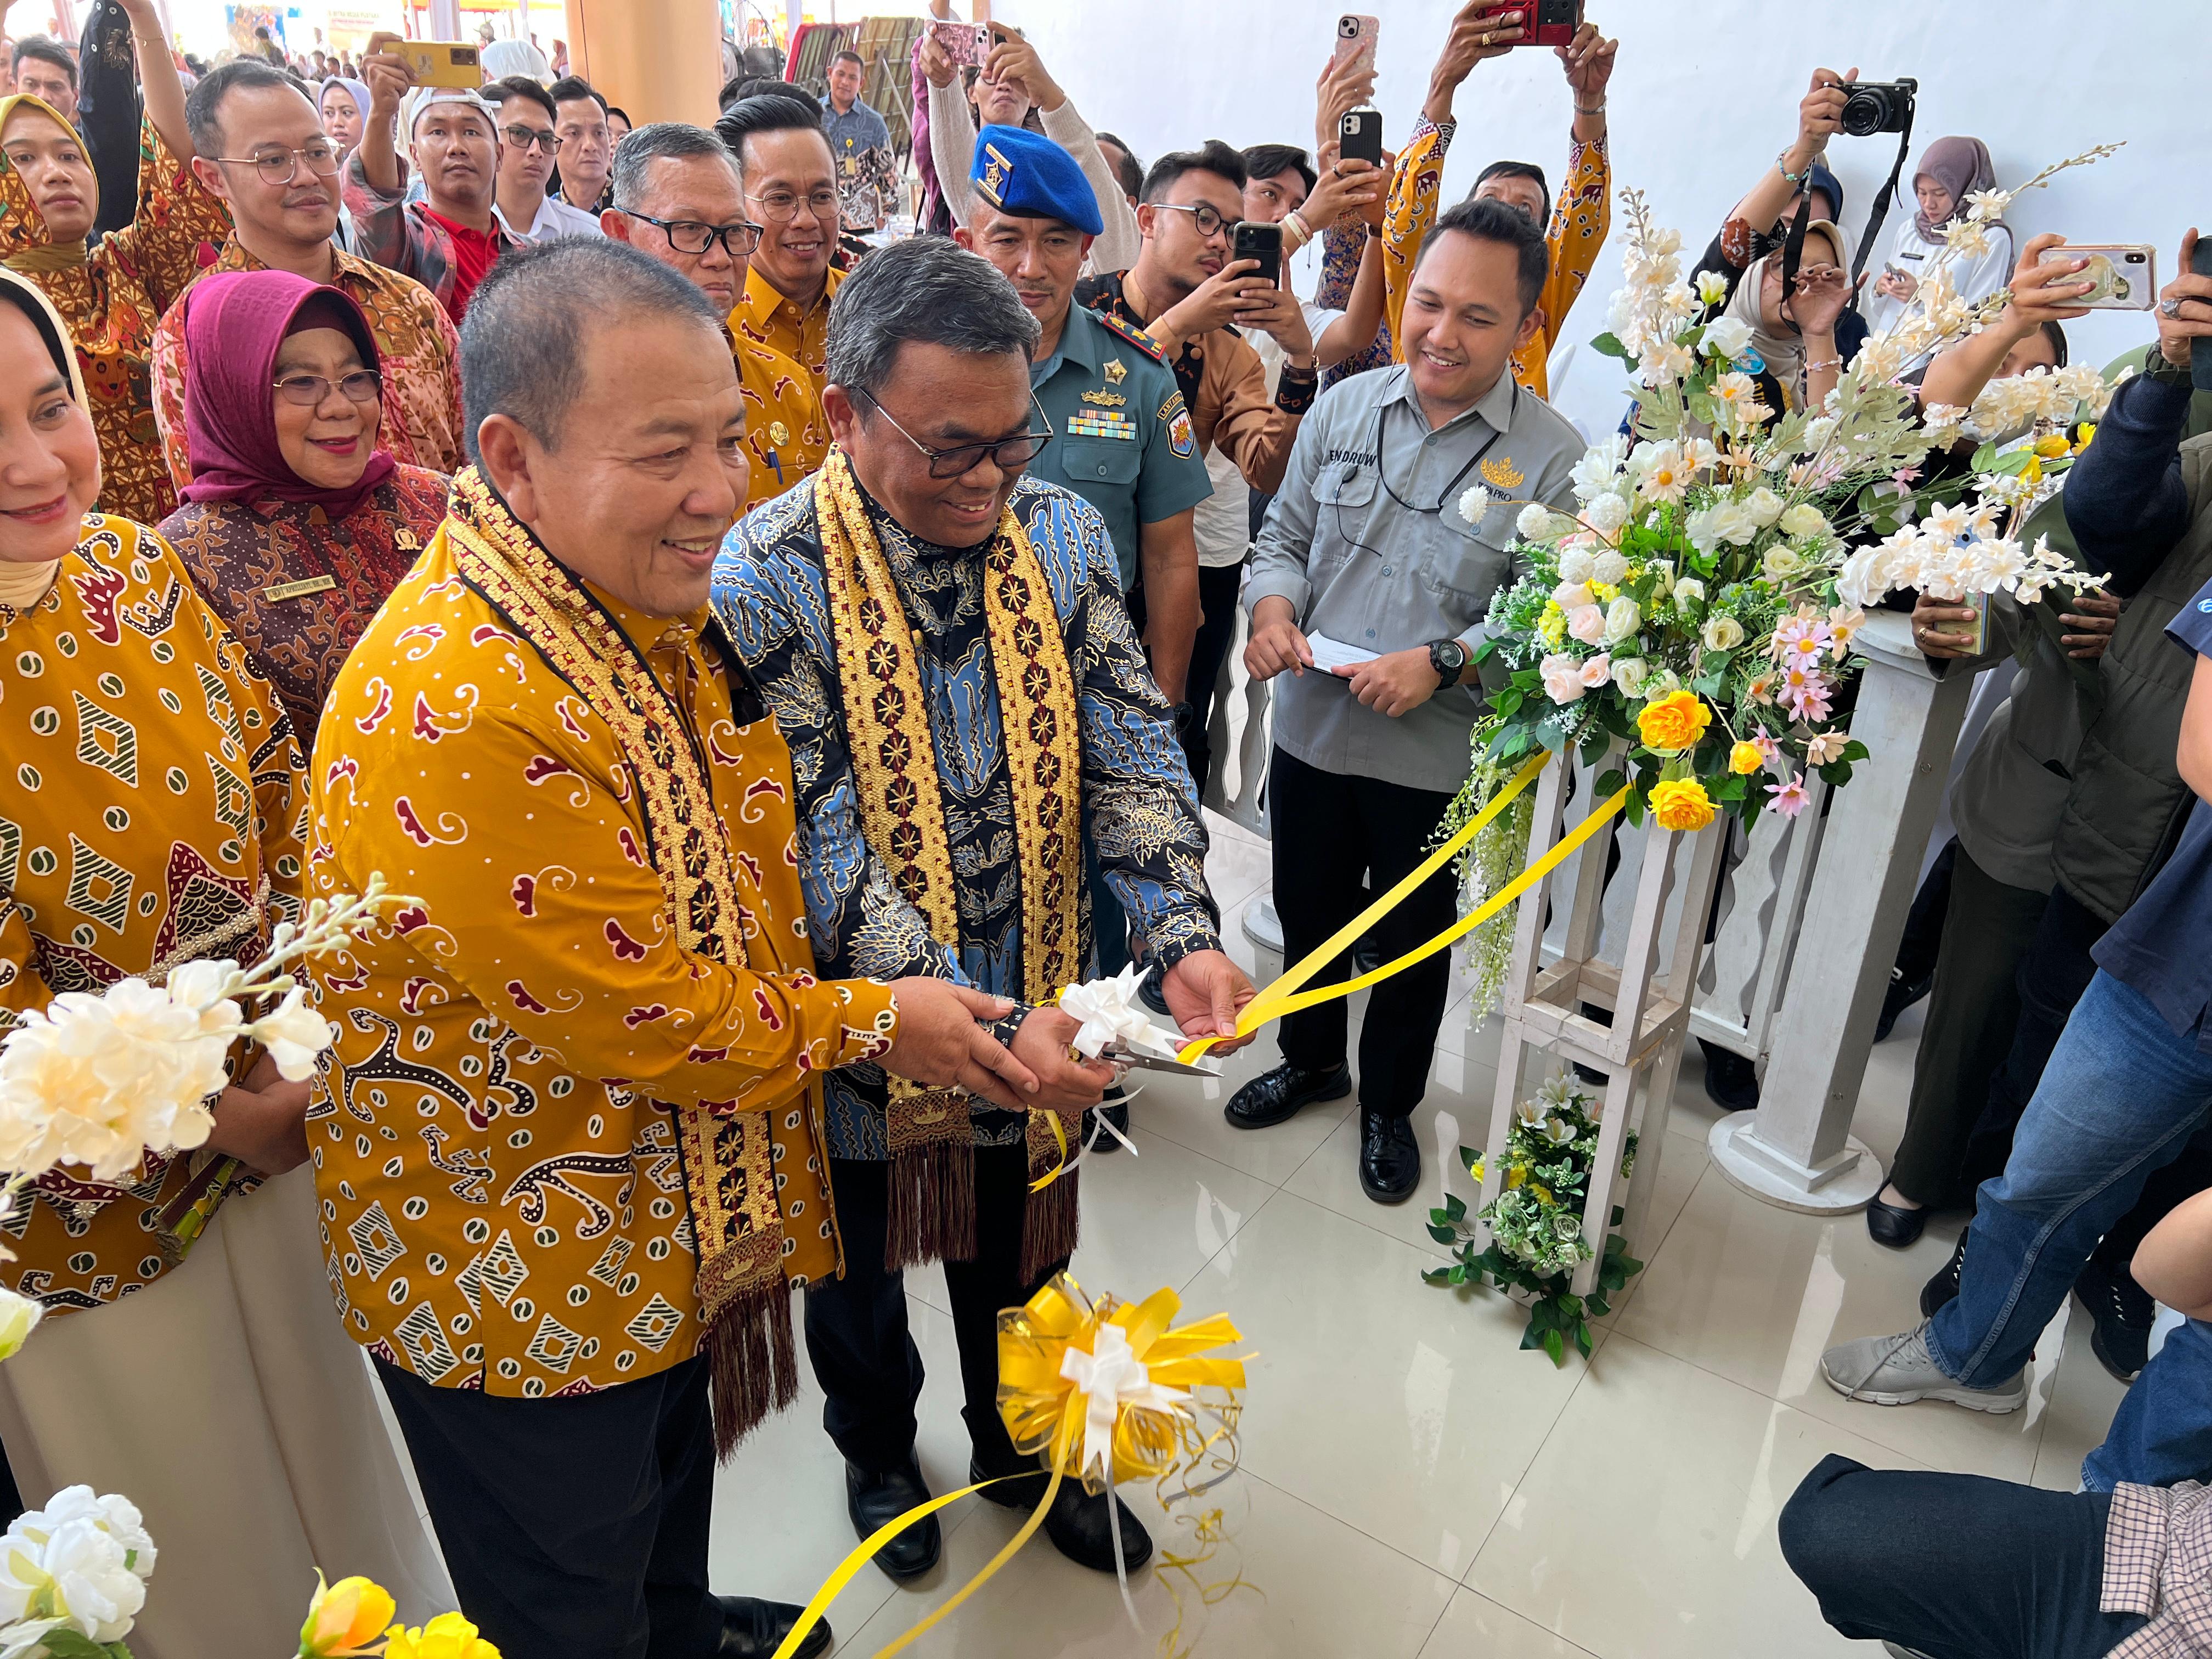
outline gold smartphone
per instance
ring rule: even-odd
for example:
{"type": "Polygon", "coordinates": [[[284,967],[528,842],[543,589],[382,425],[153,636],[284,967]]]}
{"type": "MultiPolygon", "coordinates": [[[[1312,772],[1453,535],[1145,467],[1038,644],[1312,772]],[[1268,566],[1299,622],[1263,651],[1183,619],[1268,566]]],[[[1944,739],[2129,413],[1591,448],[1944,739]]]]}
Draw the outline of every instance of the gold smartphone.
{"type": "Polygon", "coordinates": [[[478,46],[470,43],[404,40],[389,48],[409,64],[416,86],[475,90],[483,85],[483,78],[478,46]]]}

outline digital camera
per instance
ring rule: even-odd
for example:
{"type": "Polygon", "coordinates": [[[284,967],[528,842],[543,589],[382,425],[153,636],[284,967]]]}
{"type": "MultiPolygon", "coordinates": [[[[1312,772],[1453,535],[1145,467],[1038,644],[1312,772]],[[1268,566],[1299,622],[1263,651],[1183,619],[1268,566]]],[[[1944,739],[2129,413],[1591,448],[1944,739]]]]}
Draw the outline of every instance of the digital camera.
{"type": "Polygon", "coordinates": [[[1904,133],[1912,119],[1917,88],[1917,80],[1907,78],[1891,82],[1858,82],[1850,87],[1839,119],[1843,132],[1852,137],[1866,137],[1883,133],[1904,133]]]}

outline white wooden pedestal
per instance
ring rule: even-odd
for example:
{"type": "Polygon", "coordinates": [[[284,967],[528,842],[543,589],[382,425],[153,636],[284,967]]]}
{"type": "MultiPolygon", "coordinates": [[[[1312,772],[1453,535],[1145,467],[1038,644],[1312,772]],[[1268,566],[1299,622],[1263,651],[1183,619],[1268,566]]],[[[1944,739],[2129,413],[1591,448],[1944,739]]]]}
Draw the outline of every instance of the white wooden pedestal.
{"type": "MultiPolygon", "coordinates": [[[[1502,1190],[1504,1154],[1516,1103],[1559,1066],[1577,1063],[1606,1074],[1599,1148],[1588,1182],[1583,1232],[1593,1255],[1573,1276],[1573,1292],[1587,1294],[1601,1260],[1613,1206],[1625,1203],[1623,1231],[1631,1254],[1643,1254],[1644,1224],[1664,1148],[1666,1125],[1704,951],[1704,935],[1724,836],[1723,824],[1687,836],[1647,824],[1638,869],[1621,868],[1618,878],[1636,883],[1625,949],[1619,966],[1599,957],[1607,849],[1621,821],[1618,816],[1585,842],[1571,864],[1547,876],[1519,901],[1512,954],[1502,997],[1503,1034],[1480,1208],[1486,1208],[1502,1190]],[[1570,866],[1574,872],[1562,955],[1547,965],[1541,942],[1556,882],[1570,866]],[[1632,1123],[1639,1136],[1638,1152],[1625,1200],[1619,1190],[1623,1138],[1632,1123]],[[1666,927],[1670,888],[1678,878],[1686,885],[1671,927],[1666,927]],[[1609,1028],[1582,1013],[1585,1003],[1611,1012],[1609,1028]]],[[[1528,855],[1532,864],[1556,845],[1565,831],[1567,760],[1548,765],[1538,781],[1528,855]]]]}

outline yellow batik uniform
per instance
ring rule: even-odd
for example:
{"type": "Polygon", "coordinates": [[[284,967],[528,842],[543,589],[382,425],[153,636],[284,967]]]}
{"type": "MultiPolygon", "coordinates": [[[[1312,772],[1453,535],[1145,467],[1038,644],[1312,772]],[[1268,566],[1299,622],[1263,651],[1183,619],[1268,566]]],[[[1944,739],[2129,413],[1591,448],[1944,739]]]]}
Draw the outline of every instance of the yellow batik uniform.
{"type": "MultiPolygon", "coordinates": [[[[273,919],[295,914],[300,884],[304,764],[280,701],[204,600],[173,552],[152,532],[123,519],[91,514],[48,593],[21,613],[0,606],[0,1030],[65,991],[96,992],[131,975],[155,979],[185,961],[258,956],[273,919]]],[[[31,1201],[0,1226],[16,1259],[0,1264],[0,1280],[56,1312],[95,1307],[143,1287],[176,1262],[183,1208],[220,1200],[238,1166],[204,1152],[149,1155],[136,1182],[115,1187],[87,1180],[82,1166],[64,1166],[33,1183],[31,1201]]]]}
{"type": "Polygon", "coordinates": [[[833,268],[829,270],[824,292],[811,307],[804,310],[777,290],[756,265],[750,268],[745,288],[727,320],[737,337],[768,347],[799,363],[808,372],[817,402],[826,379],[826,342],[828,314],[834,295],[847,273],[833,268]]]}
{"type": "MultiPolygon", "coordinates": [[[[1538,303],[1544,320],[1534,337],[1510,358],[1514,380],[1540,396],[1548,396],[1547,362],[1571,309],[1587,282],[1610,228],[1610,170],[1606,139],[1571,143],[1567,175],[1557,196],[1547,240],[1550,271],[1538,303]]],[[[1457,123],[1432,124],[1423,117],[1396,162],[1387,202],[1382,245],[1386,291],[1386,327],[1394,361],[1404,360],[1400,322],[1415,261],[1423,240],[1439,217],[1441,179],[1457,123]]]]}
{"type": "Polygon", "coordinates": [[[746,505],[749,508],[781,494],[817,471],[828,451],[830,440],[817,383],[803,367],[781,351],[736,335],[732,343],[745,412],[750,477],[746,505]]]}
{"type": "MultiPolygon", "coordinates": [[[[357,890],[374,871],[413,900],[349,953],[316,963],[322,1012],[338,1026],[334,1065],[308,1120],[341,1313],[357,1341],[432,1382],[532,1397],[610,1387],[690,1359],[737,1295],[789,1352],[787,1281],[835,1271],[836,1244],[816,1135],[821,1073],[883,1052],[896,1024],[890,992],[876,981],[815,980],[800,890],[788,750],[696,614],[673,621],[641,615],[562,571],[472,471],[463,472],[440,534],[364,635],[334,686],[317,741],[310,891],[357,890]]],[[[718,1432],[724,1430],[725,1353],[715,1352],[718,1432]]]]}

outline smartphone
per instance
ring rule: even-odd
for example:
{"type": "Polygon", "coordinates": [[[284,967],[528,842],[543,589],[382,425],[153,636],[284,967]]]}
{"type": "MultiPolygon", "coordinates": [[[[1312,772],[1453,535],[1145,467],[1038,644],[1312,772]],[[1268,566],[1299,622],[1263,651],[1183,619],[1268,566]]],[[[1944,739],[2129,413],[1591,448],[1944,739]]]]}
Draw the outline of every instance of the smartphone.
{"type": "Polygon", "coordinates": [[[1558,46],[1570,44],[1583,20],[1583,0],[1496,0],[1496,3],[1485,5],[1476,15],[1486,23],[1520,11],[1522,38],[1511,43],[1515,46],[1558,46]]]}
{"type": "Polygon", "coordinates": [[[1987,594],[1975,593],[1956,601],[1943,601],[1974,610],[1975,617],[1972,623],[1949,623],[1936,624],[1935,630],[1960,641],[1972,654],[1979,655],[1987,650],[1989,600],[1987,594]]]}
{"type": "Polygon", "coordinates": [[[934,20],[931,25],[932,33],[955,67],[981,68],[994,44],[991,26],[934,20]]]}
{"type": "Polygon", "coordinates": [[[478,46],[467,43],[404,40],[389,48],[409,64],[416,86],[469,89],[479,88],[484,82],[478,46]]]}
{"type": "Polygon", "coordinates": [[[1344,15],[1338,20],[1334,62],[1340,66],[1355,59],[1360,70],[1371,73],[1375,70],[1379,18],[1365,15],[1344,15]]]}
{"type": "Polygon", "coordinates": [[[1382,155],[1382,118],[1378,111],[1369,106],[1347,111],[1340,119],[1339,134],[1340,159],[1362,161],[1380,167],[1382,155]]]}
{"type": "MultiPolygon", "coordinates": [[[[2192,349],[2192,380],[2195,390],[2200,393],[2212,392],[2212,350],[2197,351],[2192,349]]],[[[2194,246],[2191,262],[2192,274],[2203,276],[2212,276],[2212,238],[2200,238],[2194,246]]]]}
{"type": "Polygon", "coordinates": [[[2091,283],[2089,294],[2065,303],[2087,308],[2146,311],[2154,306],[2157,289],[2155,250],[2151,245],[2065,245],[2046,251],[2039,264],[2080,258],[2087,261],[2084,269],[2068,280],[2091,283]]]}
{"type": "Polygon", "coordinates": [[[1247,274],[1262,279],[1274,288],[1281,288],[1281,268],[1282,232],[1279,224],[1249,222],[1237,222],[1232,233],[1231,261],[1252,259],[1259,261],[1258,270],[1247,274]]]}

